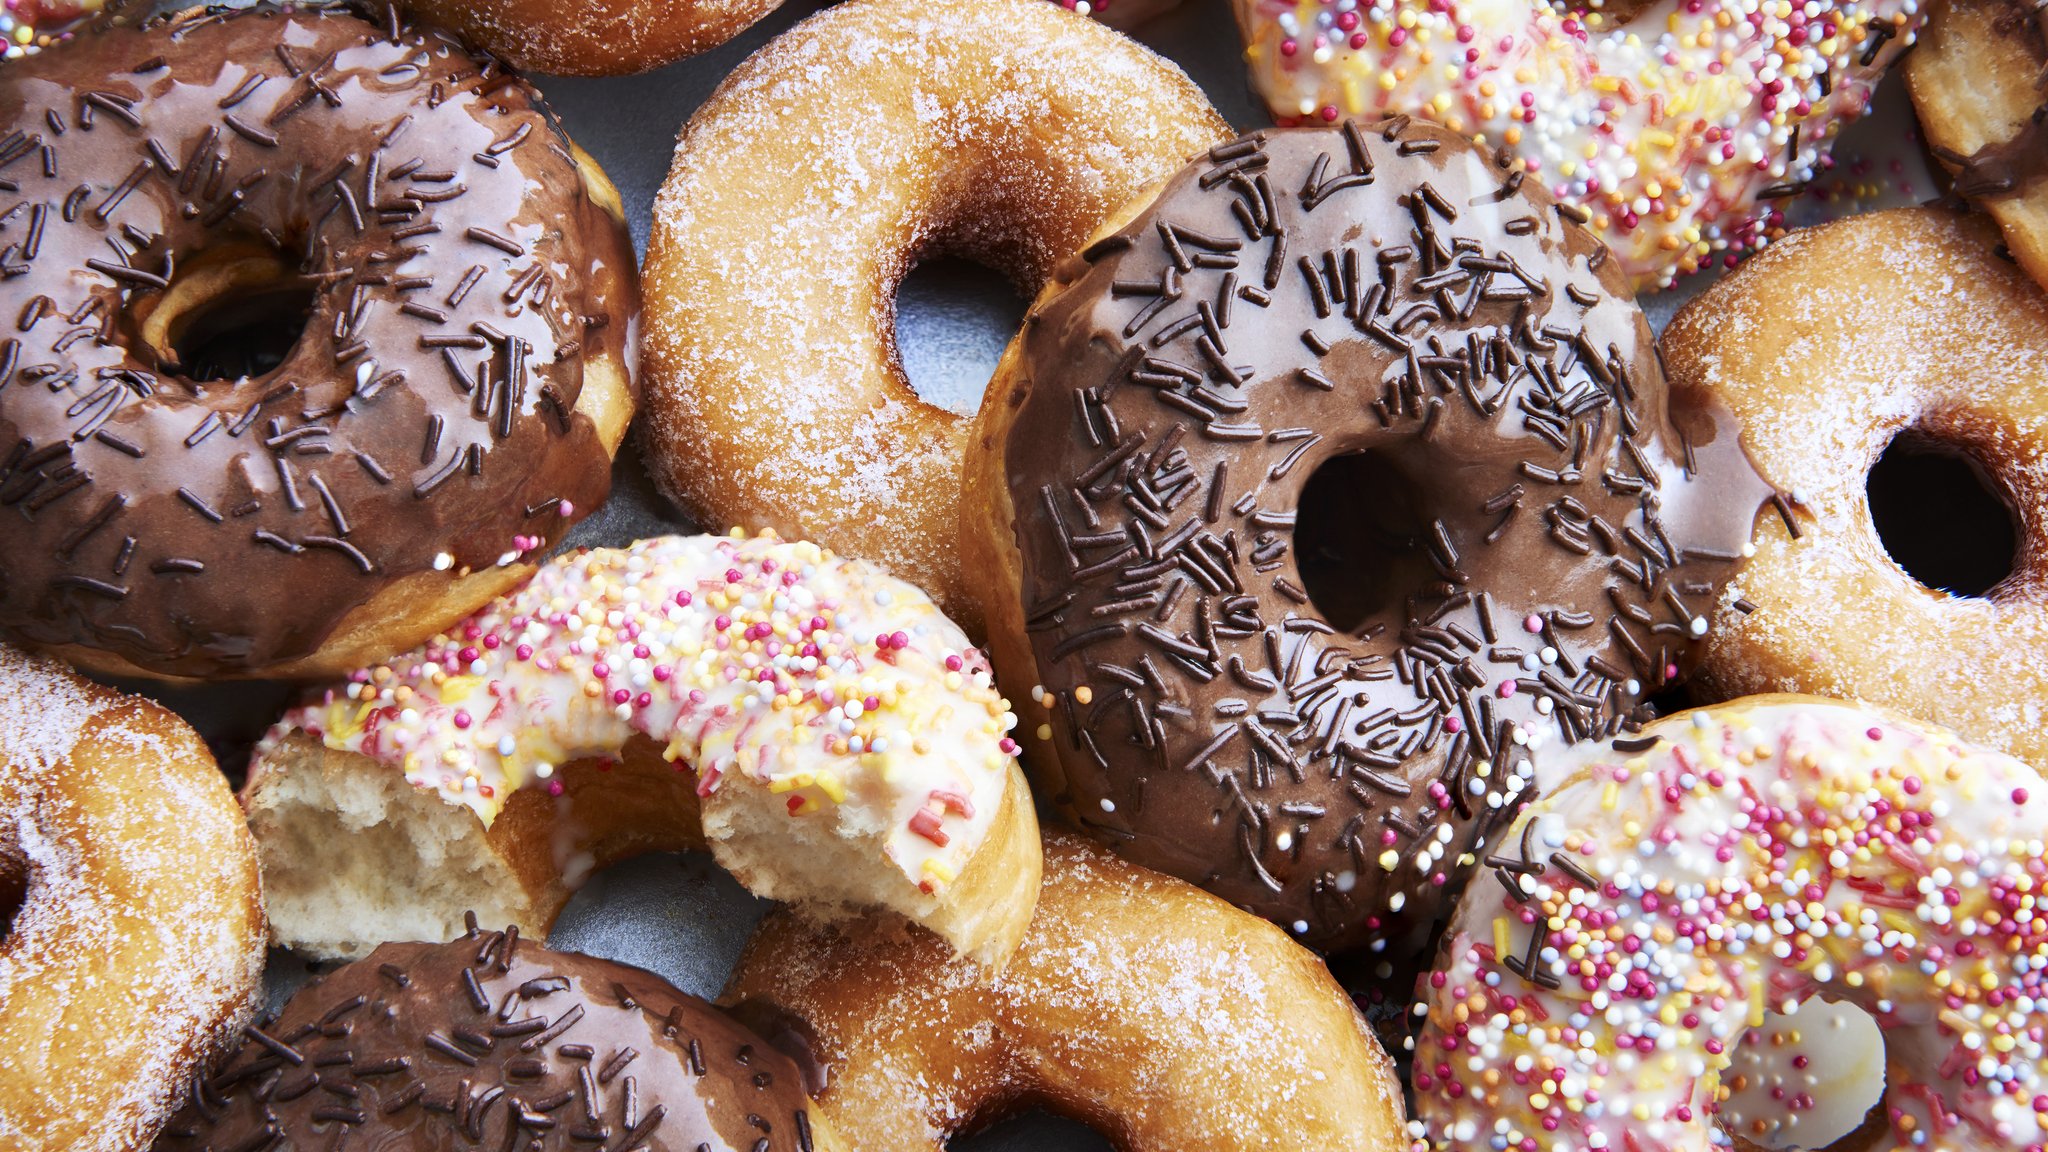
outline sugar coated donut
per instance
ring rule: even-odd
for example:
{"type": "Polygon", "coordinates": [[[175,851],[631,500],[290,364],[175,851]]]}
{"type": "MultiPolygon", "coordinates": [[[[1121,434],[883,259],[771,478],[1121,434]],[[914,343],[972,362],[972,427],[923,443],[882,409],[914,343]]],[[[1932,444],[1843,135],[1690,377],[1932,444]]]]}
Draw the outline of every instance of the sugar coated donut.
{"type": "Polygon", "coordinates": [[[1697,686],[1717,699],[1772,690],[1864,699],[1953,727],[1969,738],[2035,762],[2048,763],[2048,727],[2041,657],[2048,643],[2048,415],[2048,298],[2016,268],[1993,253],[1997,235],[1986,223],[1932,208],[1857,216],[1801,233],[1713,287],[1672,321],[1662,346],[1674,382],[1711,390],[1742,418],[1743,440],[1764,476],[1794,499],[1762,524],[1755,558],[1727,589],[1697,686]],[[1900,438],[1972,459],[2007,506],[2017,532],[2016,571],[1980,596],[1958,596],[1917,583],[1887,552],[1873,521],[1867,478],[1882,453],[1900,438]]]}
{"type": "Polygon", "coordinates": [[[568,141],[528,84],[442,34],[318,4],[241,11],[201,7],[139,27],[107,26],[0,70],[0,181],[10,190],[0,208],[0,504],[0,551],[11,557],[0,593],[0,632],[108,673],[193,677],[330,675],[418,642],[532,573],[533,562],[609,492],[609,461],[631,412],[638,301],[633,257],[612,186],[568,141]]]}
{"type": "Polygon", "coordinates": [[[1491,827],[1510,815],[1529,781],[1528,758],[1548,743],[1609,734],[1696,661],[1716,591],[1737,565],[1766,492],[1742,455],[1728,411],[1698,391],[1666,390],[1649,329],[1609,251],[1534,184],[1440,127],[1405,119],[1274,131],[1218,147],[1128,214],[1049,289],[997,372],[978,422],[965,499],[967,572],[991,598],[986,611],[1000,678],[1020,699],[1027,759],[1043,797],[1132,861],[1177,875],[1283,924],[1317,947],[1417,948],[1491,827]],[[1328,463],[1342,506],[1304,498],[1328,463]]]}
{"type": "Polygon", "coordinates": [[[248,1020],[260,990],[265,934],[253,845],[222,775],[199,737],[166,709],[88,682],[60,664],[0,646],[0,900],[11,912],[0,947],[0,1133],[10,1148],[126,1152],[145,1146],[175,1107],[186,1080],[248,1020]]]}
{"type": "Polygon", "coordinates": [[[1884,1033],[1886,1147],[2040,1152],[2047,1132],[2048,926],[2033,909],[2048,881],[2048,783],[2030,767],[1938,729],[1818,697],[1758,697],[1657,722],[1633,738],[1568,751],[1542,768],[1560,774],[1556,788],[1525,811],[1488,866],[1499,881],[1473,882],[1459,903],[1435,971],[1422,980],[1415,1068],[1417,1148],[1541,1151],[1706,1149],[1712,1145],[1732,1050],[1765,1014],[1814,997],[1846,1001],[1870,1013],[1884,1033]]]}
{"type": "Polygon", "coordinates": [[[1124,1152],[1232,1151],[1280,1148],[1361,1149],[1398,1147],[1405,1118],[1400,1087],[1378,1040],[1319,961],[1273,928],[1185,884],[1132,866],[1070,837],[1045,840],[1045,881],[1037,915],[1016,958],[999,976],[956,956],[931,937],[858,924],[824,927],[772,913],[751,939],[721,1000],[763,1033],[807,1053],[816,1070],[818,1108],[851,1148],[940,1152],[953,1137],[1024,1107],[1043,1107],[1090,1123],[1124,1152]]]}
{"type": "Polygon", "coordinates": [[[986,661],[922,593],[866,564],[766,534],[756,537],[668,537],[558,557],[528,585],[411,652],[360,672],[284,718],[259,747],[244,799],[258,837],[278,941],[322,954],[356,955],[382,937],[447,937],[470,905],[542,934],[575,884],[595,865],[644,850],[702,845],[757,894],[818,908],[884,906],[924,923],[960,949],[998,963],[1014,948],[1031,914],[1039,857],[1035,819],[1007,729],[1016,720],[992,686],[986,661]],[[335,836],[336,820],[377,835],[335,836]]]}
{"type": "Polygon", "coordinates": [[[1585,210],[1637,289],[1666,286],[1714,259],[1768,242],[1763,220],[1771,199],[1791,195],[1829,166],[1829,146],[1843,125],[1861,115],[1885,70],[1911,42],[1922,19],[1922,0],[1819,0],[1801,5],[1739,0],[1647,0],[1625,4],[1618,16],[1536,0],[1233,0],[1256,85],[1281,123],[1328,121],[1344,115],[1408,113],[1437,119],[1458,134],[1519,157],[1530,176],[1560,200],[1585,210]]]}
{"type": "Polygon", "coordinates": [[[1922,129],[1938,157],[1955,177],[1955,192],[1980,204],[2000,223],[2010,250],[2038,283],[2048,288],[2048,95],[2040,80],[2048,68],[2048,9],[2028,0],[1944,0],[1934,6],[1922,48],[1907,59],[1906,76],[1922,129]]]}
{"type": "Polygon", "coordinates": [[[1201,94],[1179,69],[1119,35],[1042,0],[853,0],[806,20],[743,63],[689,122],[657,205],[648,256],[650,417],[642,429],[657,484],[700,523],[770,528],[873,560],[920,587],[977,635],[958,565],[958,497],[968,421],[913,393],[896,357],[895,289],[918,258],[950,252],[990,263],[1030,293],[1122,202],[1228,132],[1201,94]]]}
{"type": "Polygon", "coordinates": [[[536,0],[400,0],[406,9],[421,20],[451,28],[481,47],[523,69],[559,75],[616,76],[648,71],[721,45],[779,7],[779,0],[536,0]]]}
{"type": "Polygon", "coordinates": [[[799,1066],[712,1006],[633,966],[522,943],[518,931],[480,932],[446,944],[392,943],[304,988],[212,1072],[194,1080],[188,1102],[154,1147],[160,1152],[254,1148],[511,1149],[541,1152],[576,1148],[690,1152],[714,1148],[777,1152],[836,1152],[841,1147],[806,1096],[799,1066]]]}

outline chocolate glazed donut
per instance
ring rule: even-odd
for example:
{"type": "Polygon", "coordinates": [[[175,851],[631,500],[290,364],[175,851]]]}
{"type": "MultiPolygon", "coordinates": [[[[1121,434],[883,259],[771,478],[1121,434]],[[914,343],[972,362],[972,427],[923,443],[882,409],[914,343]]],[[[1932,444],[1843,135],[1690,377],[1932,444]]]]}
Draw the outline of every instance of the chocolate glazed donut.
{"type": "Polygon", "coordinates": [[[1530,757],[1546,744],[1610,735],[1645,716],[1644,697],[1692,668],[1715,593],[1738,564],[1767,491],[1742,452],[1729,414],[1701,393],[1668,394],[1649,330],[1615,261],[1568,209],[1444,129],[1399,120],[1258,134],[1212,150],[1085,251],[1042,297],[984,401],[968,492],[968,564],[986,590],[998,671],[1025,718],[1027,761],[1044,791],[1075,822],[1135,862],[1190,879],[1325,948],[1410,949],[1530,786],[1530,757]]]}
{"type": "Polygon", "coordinates": [[[415,643],[530,573],[529,564],[609,492],[609,458],[630,413],[638,285],[614,190],[565,137],[525,81],[441,34],[317,6],[239,12],[199,9],[138,28],[104,28],[0,71],[0,408],[0,631],[105,671],[191,676],[320,674],[415,643]],[[221,332],[240,327],[278,336],[270,355],[222,358],[221,332]]]}

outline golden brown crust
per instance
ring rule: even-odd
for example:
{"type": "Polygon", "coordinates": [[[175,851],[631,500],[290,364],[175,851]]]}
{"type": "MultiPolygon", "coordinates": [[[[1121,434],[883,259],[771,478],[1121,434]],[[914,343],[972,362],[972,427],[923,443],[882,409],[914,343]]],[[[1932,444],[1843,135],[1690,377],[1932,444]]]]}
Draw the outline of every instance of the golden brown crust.
{"type": "Polygon", "coordinates": [[[998,976],[954,956],[930,936],[878,926],[819,927],[789,913],[772,914],[752,938],[722,999],[754,1021],[794,1018],[786,1032],[804,1037],[828,1079],[817,1104],[850,1147],[901,1152],[942,1148],[951,1136],[1022,1105],[1040,1105],[1087,1121],[1127,1152],[1275,1148],[1394,1148],[1402,1145],[1403,1109],[1392,1067],[1349,1001],[1317,959],[1273,927],[1178,881],[1139,869],[1070,837],[1052,836],[1045,843],[1045,881],[1036,917],[1011,965],[998,976]]]}
{"type": "Polygon", "coordinates": [[[2000,223],[2010,250],[2036,282],[2048,288],[2048,129],[2030,123],[2048,104],[2041,80],[2048,72],[2048,45],[2043,44],[2045,15],[2028,11],[2030,5],[2010,0],[1937,0],[1915,51],[1907,57],[1903,70],[1926,139],[1950,173],[1958,175],[1957,192],[1973,199],[2000,223]],[[2015,180],[2015,187],[1999,190],[2007,178],[2015,180]]]}
{"type": "Polygon", "coordinates": [[[893,342],[895,288],[920,257],[950,252],[989,262],[1029,293],[1119,204],[1228,132],[1199,91],[1177,68],[1110,30],[1042,0],[855,0],[808,19],[742,64],[690,121],[657,206],[647,262],[649,418],[642,430],[658,485],[707,528],[763,527],[874,560],[921,587],[977,637],[957,565],[957,502],[968,420],[919,399],[903,375],[893,342]]]}
{"type": "Polygon", "coordinates": [[[1993,251],[1998,236],[1985,220],[1925,207],[1859,216],[1791,234],[1705,293],[1674,318],[1662,346],[1673,386],[1710,388],[1743,419],[1743,441],[1766,479],[1796,498],[1797,537],[1774,515],[1760,525],[1755,556],[1724,594],[1697,686],[1710,699],[1784,690],[1873,702],[1937,724],[2031,762],[2048,760],[2040,654],[2048,643],[2048,296],[1993,251]],[[1985,466],[2016,516],[2020,535],[2015,573],[1982,597],[1954,597],[1918,584],[1885,552],[1870,517],[1868,470],[1895,435],[1910,430],[1965,451],[1985,466]]]}
{"type": "Polygon", "coordinates": [[[186,1079],[228,1040],[252,1011],[260,984],[265,934],[253,844],[212,757],[195,733],[165,708],[85,681],[60,665],[0,647],[0,873],[22,899],[0,948],[0,1130],[8,1147],[124,1151],[146,1145],[171,1110],[186,1079]]]}
{"type": "Polygon", "coordinates": [[[420,18],[452,28],[472,42],[525,70],[568,76],[621,76],[648,71],[721,45],[776,9],[781,0],[581,0],[566,4],[556,0],[405,0],[403,6],[420,18]]]}

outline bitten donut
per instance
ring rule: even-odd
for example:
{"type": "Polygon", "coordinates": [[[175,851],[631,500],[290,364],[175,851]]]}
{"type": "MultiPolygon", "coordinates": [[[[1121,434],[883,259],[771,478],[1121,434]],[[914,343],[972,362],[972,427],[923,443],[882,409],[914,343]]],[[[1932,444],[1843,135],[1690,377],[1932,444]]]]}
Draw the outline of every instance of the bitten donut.
{"type": "Polygon", "coordinates": [[[146,1145],[173,1110],[187,1080],[234,1036],[257,1004],[266,938],[253,845],[222,775],[199,737],[165,708],[85,681],[60,664],[0,645],[0,902],[10,913],[0,949],[0,1130],[10,1148],[126,1152],[146,1145]]]}
{"type": "Polygon", "coordinates": [[[782,0],[544,0],[400,0],[405,8],[423,21],[451,28],[468,40],[520,68],[550,74],[580,76],[620,76],[648,71],[721,45],[776,9],[782,0]]]}
{"type": "Polygon", "coordinates": [[[841,1147],[805,1093],[802,1071],[794,1062],[712,1006],[635,967],[522,942],[517,930],[478,932],[473,925],[461,939],[445,944],[391,943],[303,989],[210,1074],[194,1078],[187,1103],[155,1145],[158,1152],[269,1148],[369,1148],[393,1151],[464,1148],[544,1150],[593,1149],[699,1152],[712,1148],[778,1152],[837,1152],[841,1147]]]}
{"type": "Polygon", "coordinates": [[[2041,654],[2048,644],[2048,403],[2048,296],[1994,252],[1998,234],[1984,221],[1926,207],[1860,216],[1799,233],[1713,287],[1673,320],[1662,346],[1674,384],[1710,390],[1741,417],[1743,441],[1766,478],[1795,499],[1764,520],[1752,562],[1725,591],[1697,686],[1713,699],[1784,690],[1866,700],[1957,729],[1967,737],[2030,761],[2048,763],[2048,720],[2041,654]],[[1872,517],[1868,477],[1881,454],[1897,440],[1972,460],[2010,512],[2018,541],[2012,574],[1980,596],[1958,596],[1920,584],[1887,553],[1872,517]]]}
{"type": "Polygon", "coordinates": [[[1611,733],[1696,662],[1715,594],[1739,562],[1766,492],[1741,452],[1728,411],[1699,390],[1666,390],[1649,329],[1608,249],[1542,190],[1442,128],[1406,120],[1267,132],[1215,148],[1105,231],[1048,289],[997,370],[975,430],[964,503],[966,568],[985,606],[999,678],[1018,699],[1027,760],[1043,799],[1132,861],[1177,875],[1286,926],[1315,947],[1416,947],[1494,825],[1512,814],[1540,746],[1611,733]]]}
{"type": "Polygon", "coordinates": [[[1939,158],[1955,177],[1954,191],[1979,204],[2001,224],[2009,249],[2039,284],[2048,288],[2048,93],[2041,80],[2048,71],[2048,9],[2025,0],[1948,0],[1935,5],[1921,48],[1908,58],[1906,77],[1923,132],[1939,158]]]}
{"type": "Polygon", "coordinates": [[[820,911],[881,906],[923,923],[962,951],[999,965],[1023,933],[1037,888],[1039,842],[1033,809],[1006,730],[1016,721],[992,685],[987,661],[921,592],[867,564],[768,536],[667,538],[557,557],[531,583],[413,651],[359,672],[283,719],[259,746],[243,798],[258,840],[277,941],[321,955],[357,956],[380,938],[447,938],[471,906],[539,936],[592,868],[640,852],[705,846],[754,893],[820,911]]]}
{"type": "Polygon", "coordinates": [[[689,122],[657,204],[649,255],[649,418],[641,430],[659,487],[700,523],[768,528],[871,559],[921,587],[978,636],[958,566],[958,502],[968,420],[919,399],[902,373],[894,341],[895,290],[918,258],[953,253],[990,263],[1029,294],[1122,202],[1228,132],[1199,91],[1177,68],[1127,39],[1041,0],[855,0],[808,19],[742,64],[689,122]]]}
{"type": "Polygon", "coordinates": [[[416,643],[527,577],[568,526],[607,496],[610,458],[631,414],[638,303],[633,257],[612,186],[567,140],[527,83],[443,35],[317,3],[288,10],[199,8],[137,28],[105,27],[0,72],[0,503],[1,633],[106,673],[205,678],[332,675],[416,643]]]}
{"type": "Polygon", "coordinates": [[[721,1000],[762,1033],[809,1055],[819,1110],[851,1148],[940,1152],[954,1136],[1026,1107],[1042,1107],[1086,1121],[1123,1152],[1233,1151],[1277,1148],[1386,1149],[1398,1146],[1405,1118],[1400,1086],[1378,1040],[1318,959],[1270,926],[1180,882],[1134,867],[1072,838],[1054,835],[1045,841],[1045,880],[1037,917],[1011,965],[999,975],[954,956],[930,936],[859,924],[824,927],[772,913],[750,941],[721,1000]]]}
{"type": "Polygon", "coordinates": [[[1772,200],[1795,194],[1830,165],[1830,144],[1845,124],[1861,116],[1885,71],[1910,44],[1924,16],[1921,0],[1818,0],[1803,4],[1758,3],[1754,0],[1635,0],[1608,4],[1609,13],[1528,0],[1485,3],[1408,0],[1233,0],[1256,86],[1281,124],[1308,123],[1364,114],[1426,116],[1485,146],[1500,146],[1552,195],[1585,211],[1638,290],[1669,286],[1677,276],[1770,241],[1764,218],[1772,200]]]}
{"type": "Polygon", "coordinates": [[[1458,905],[1436,970],[1422,980],[1414,1070],[1418,1149],[1703,1150],[1714,1144],[1732,1051],[1767,1011],[1822,996],[1867,1010],[1884,1033],[1884,1148],[2040,1151],[2048,1130],[2048,1062],[2044,1062],[2048,927],[2034,910],[2043,890],[2048,783],[2030,767],[1937,729],[1834,701],[1778,695],[1666,718],[1636,737],[1567,753],[1543,768],[1561,774],[1556,788],[1525,811],[1488,866],[1499,881],[1473,882],[1458,905]]]}

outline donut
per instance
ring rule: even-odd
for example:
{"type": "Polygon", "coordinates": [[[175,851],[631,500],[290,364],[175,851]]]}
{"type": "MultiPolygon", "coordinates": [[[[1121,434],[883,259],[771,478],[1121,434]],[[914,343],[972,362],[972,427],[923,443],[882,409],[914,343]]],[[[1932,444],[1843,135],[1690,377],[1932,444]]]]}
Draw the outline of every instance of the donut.
{"type": "Polygon", "coordinates": [[[0,551],[11,558],[0,592],[0,633],[102,673],[187,678],[330,676],[419,642],[532,574],[535,560],[608,494],[610,457],[632,412],[638,301],[632,252],[612,186],[565,138],[530,86],[442,34],[317,4],[241,11],[202,7],[138,27],[103,27],[0,72],[0,507],[0,551]]]}
{"type": "Polygon", "coordinates": [[[1602,7],[1512,0],[1504,2],[1233,0],[1255,86],[1280,124],[1327,122],[1342,116],[1412,114],[1438,120],[1459,135],[1505,149],[1550,195],[1587,213],[1637,291],[1671,286],[1678,277],[1766,243],[1781,230],[1772,202],[1796,194],[1831,165],[1830,146],[1844,125],[1862,116],[1882,75],[1911,43],[1923,17],[1921,0],[1819,0],[1799,6],[1738,0],[1639,0],[1602,7]]]}
{"type": "Polygon", "coordinates": [[[214,759],[191,729],[163,707],[86,681],[58,663],[0,645],[0,905],[7,913],[0,953],[0,1132],[13,1148],[124,1152],[145,1146],[176,1107],[184,1084],[249,1019],[261,987],[265,933],[253,844],[214,759]]]}
{"type": "Polygon", "coordinates": [[[1400,1085],[1378,1040],[1318,959],[1273,928],[1183,883],[1130,865],[1071,836],[1051,835],[1045,841],[1044,885],[1030,932],[1009,967],[999,974],[955,956],[930,935],[867,924],[827,926],[772,912],[750,940],[720,1001],[765,1035],[784,1037],[817,1068],[819,1110],[851,1148],[940,1151],[955,1136],[1027,1107],[1041,1107],[1090,1123],[1122,1152],[1399,1147],[1405,1121],[1400,1085]]]}
{"type": "Polygon", "coordinates": [[[475,927],[449,944],[389,943],[297,992],[274,1021],[248,1029],[246,1041],[209,1075],[195,1078],[186,1103],[154,1146],[160,1152],[283,1147],[608,1149],[686,1152],[711,1148],[782,1152],[835,1152],[842,1147],[806,1096],[800,1066],[715,1008],[640,968],[523,942],[517,929],[481,933],[475,927]]]}
{"type": "Polygon", "coordinates": [[[2048,98],[2039,80],[2048,68],[2048,10],[2023,0],[1947,0],[1934,6],[1920,50],[1910,56],[1904,71],[1918,118],[1929,145],[1955,179],[1954,191],[1983,207],[2000,224],[2011,252],[2038,283],[2048,288],[2048,98]]]}
{"type": "Polygon", "coordinates": [[[1435,970],[1421,981],[1414,1072],[1417,1149],[1704,1149],[1712,1145],[1732,1050],[1765,1013],[1821,996],[1866,1010],[1884,1033],[1884,1148],[2040,1150],[2048,1127],[2041,988],[2048,929],[2031,910],[2044,881],[2044,780],[2033,768],[1943,730],[1852,705],[1813,697],[1766,696],[1669,717],[1635,737],[1569,751],[1543,766],[1557,786],[1525,811],[1487,866],[1499,882],[1474,880],[1458,903],[1435,970]]]}
{"type": "Polygon", "coordinates": [[[969,419],[919,399],[903,374],[894,341],[896,288],[919,258],[964,255],[1003,271],[1028,295],[1119,204],[1228,132],[1181,70],[1125,38],[1041,0],[855,0],[809,18],[742,63],[689,121],[657,203],[648,254],[648,417],[641,429],[648,465],[660,489],[699,523],[769,528],[872,560],[924,589],[975,636],[980,634],[957,562],[959,487],[969,419]]]}
{"type": "Polygon", "coordinates": [[[258,747],[243,798],[258,840],[277,942],[322,956],[358,956],[379,939],[447,938],[471,906],[538,936],[591,869],[643,851],[705,847],[758,896],[800,902],[816,913],[881,906],[928,926],[960,950],[997,964],[1014,949],[1030,916],[1040,860],[1035,815],[1006,730],[1016,719],[991,684],[987,661],[922,593],[863,562],[843,560],[812,544],[736,536],[666,537],[555,558],[529,584],[411,652],[355,673],[284,717],[258,747]]]}
{"type": "Polygon", "coordinates": [[[649,71],[722,45],[779,7],[780,0],[583,0],[566,4],[553,0],[402,0],[404,8],[420,21],[453,29],[468,41],[521,69],[566,76],[621,76],[649,71]]]}
{"type": "Polygon", "coordinates": [[[998,368],[974,431],[963,508],[965,566],[985,605],[999,681],[1018,694],[1027,764],[1042,799],[1132,861],[1194,882],[1324,948],[1415,949],[1494,825],[1510,816],[1529,782],[1528,758],[1549,743],[1610,734],[1695,663],[1717,589],[1737,567],[1766,492],[1740,451],[1728,411],[1698,391],[1666,389],[1649,329],[1616,262],[1570,209],[1442,127],[1401,119],[1266,132],[1220,146],[1128,210],[1049,286],[998,368]]]}
{"type": "Polygon", "coordinates": [[[1668,326],[1662,347],[1674,384],[1711,391],[1741,417],[1743,443],[1768,481],[1793,498],[1761,524],[1754,560],[1724,589],[1696,688],[1707,700],[1765,692],[1800,692],[1871,701],[1947,727],[2031,762],[2048,763],[2048,727],[2040,654],[2048,643],[2048,552],[2048,329],[2048,299],[2016,268],[1994,255],[1997,233],[1985,222],[1925,207],[1870,214],[1799,232],[1701,295],[1668,326]],[[1919,584],[1886,550],[1874,524],[1869,489],[1872,469],[1893,442],[1959,455],[1979,470],[2012,517],[2018,543],[2013,574],[1980,595],[1961,596],[1919,584]]]}

